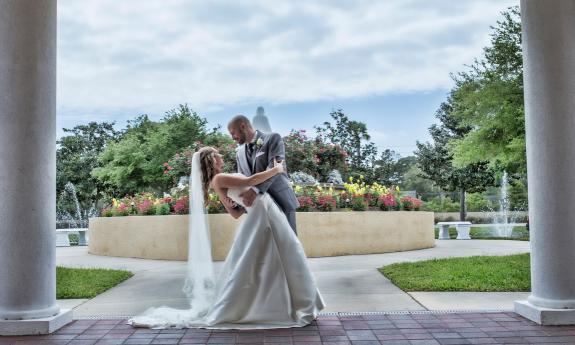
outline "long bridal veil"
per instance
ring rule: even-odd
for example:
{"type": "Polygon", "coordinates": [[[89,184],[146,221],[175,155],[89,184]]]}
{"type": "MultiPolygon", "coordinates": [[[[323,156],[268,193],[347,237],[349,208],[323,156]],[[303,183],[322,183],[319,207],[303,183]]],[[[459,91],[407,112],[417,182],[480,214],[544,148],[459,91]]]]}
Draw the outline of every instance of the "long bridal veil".
{"type": "Polygon", "coordinates": [[[135,326],[157,328],[175,327],[180,328],[188,327],[197,323],[201,324],[202,319],[207,313],[212,304],[215,297],[215,282],[211,251],[211,242],[208,223],[204,205],[204,194],[202,184],[202,175],[200,155],[197,151],[192,158],[192,162],[189,189],[189,201],[188,256],[187,270],[183,290],[189,301],[189,309],[184,310],[165,307],[153,308],[148,309],[142,314],[128,320],[128,324],[135,326]]]}
{"type": "Polygon", "coordinates": [[[188,298],[190,305],[190,309],[197,312],[197,316],[203,316],[211,305],[215,296],[215,283],[211,251],[211,244],[209,228],[204,206],[204,193],[202,183],[202,175],[200,157],[200,152],[195,152],[192,158],[191,174],[189,188],[189,199],[190,205],[187,274],[183,290],[188,298]]]}

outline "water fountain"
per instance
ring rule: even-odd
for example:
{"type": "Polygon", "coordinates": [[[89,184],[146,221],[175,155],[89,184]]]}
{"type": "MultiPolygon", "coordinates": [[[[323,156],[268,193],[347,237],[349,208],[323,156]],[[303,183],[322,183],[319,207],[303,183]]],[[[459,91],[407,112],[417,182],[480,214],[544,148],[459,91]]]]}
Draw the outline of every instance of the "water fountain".
{"type": "Polygon", "coordinates": [[[79,202],[77,196],[77,192],[75,187],[73,183],[69,182],[65,184],[64,190],[70,197],[74,204],[75,210],[75,214],[76,218],[72,217],[72,219],[77,228],[79,222],[81,222],[82,218],[81,210],[79,202]]]}
{"type": "Polygon", "coordinates": [[[496,230],[499,237],[511,237],[513,229],[513,225],[509,223],[510,200],[509,202],[508,189],[509,185],[508,176],[507,172],[504,172],[502,179],[500,197],[499,203],[500,207],[499,214],[501,215],[496,220],[495,224],[497,224],[496,230]]]}
{"type": "Polygon", "coordinates": [[[525,216],[526,205],[513,205],[513,211],[509,195],[509,178],[507,172],[504,172],[501,183],[501,186],[498,199],[499,209],[495,210],[489,207],[489,216],[492,220],[492,226],[495,228],[491,234],[492,236],[512,238],[514,227],[523,225],[523,223],[517,223],[518,220],[524,218],[525,216]]]}
{"type": "MultiPolygon", "coordinates": [[[[70,246],[68,235],[69,232],[74,232],[74,229],[82,229],[82,231],[77,230],[79,238],[78,245],[86,245],[85,226],[85,222],[83,219],[81,207],[77,197],[77,192],[73,183],[69,182],[65,184],[64,188],[59,197],[60,208],[57,213],[57,222],[65,221],[68,225],[68,229],[57,231],[57,246],[70,246]],[[66,203],[71,201],[73,210],[66,209],[66,203]]],[[[94,207],[92,207],[88,213],[88,215],[92,214],[94,207]]]]}

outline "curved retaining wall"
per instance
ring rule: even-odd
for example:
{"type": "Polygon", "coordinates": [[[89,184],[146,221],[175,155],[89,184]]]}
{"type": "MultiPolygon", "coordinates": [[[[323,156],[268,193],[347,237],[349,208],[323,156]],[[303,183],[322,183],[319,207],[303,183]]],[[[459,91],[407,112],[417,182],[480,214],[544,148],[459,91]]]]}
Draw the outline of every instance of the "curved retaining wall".
{"type": "MultiPolygon", "coordinates": [[[[298,236],[308,257],[320,257],[359,254],[371,254],[429,248],[435,246],[434,231],[434,220],[432,212],[301,212],[297,214],[298,236]]],[[[90,254],[123,257],[175,260],[187,260],[188,215],[171,215],[169,216],[138,216],[93,218],[89,220],[89,250],[90,254]]],[[[226,214],[211,214],[209,218],[211,233],[213,258],[218,261],[224,260],[233,241],[236,227],[242,219],[236,220],[226,214]]]]}

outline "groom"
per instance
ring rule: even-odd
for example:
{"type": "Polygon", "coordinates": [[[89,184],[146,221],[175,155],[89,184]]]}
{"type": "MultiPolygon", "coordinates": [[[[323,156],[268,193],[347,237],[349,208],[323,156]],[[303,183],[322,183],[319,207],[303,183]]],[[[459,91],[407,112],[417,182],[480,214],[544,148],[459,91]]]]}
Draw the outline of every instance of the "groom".
{"type": "MultiPolygon", "coordinates": [[[[242,115],[237,115],[228,123],[228,130],[233,139],[240,145],[237,151],[236,156],[238,171],[247,176],[266,170],[268,167],[272,167],[274,159],[281,162],[285,159],[285,150],[283,141],[280,135],[276,133],[264,133],[254,130],[248,118],[242,115]]],[[[289,179],[286,172],[273,177],[259,185],[253,187],[242,194],[243,201],[246,206],[251,206],[255,199],[258,193],[268,193],[274,200],[285,214],[290,225],[297,236],[295,210],[300,206],[293,190],[290,185],[289,179]]]]}

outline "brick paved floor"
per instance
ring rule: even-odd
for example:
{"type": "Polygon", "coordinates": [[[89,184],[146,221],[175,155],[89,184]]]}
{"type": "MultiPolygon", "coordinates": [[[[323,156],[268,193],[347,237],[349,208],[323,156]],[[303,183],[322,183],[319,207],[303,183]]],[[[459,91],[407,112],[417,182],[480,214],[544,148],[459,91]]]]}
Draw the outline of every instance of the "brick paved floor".
{"type": "Polygon", "coordinates": [[[543,343],[566,344],[575,344],[575,326],[540,326],[513,313],[422,313],[400,314],[401,313],[320,316],[312,325],[302,328],[255,331],[215,331],[196,329],[178,330],[174,329],[162,330],[135,329],[125,324],[125,320],[117,319],[91,320],[77,320],[52,335],[17,337],[0,337],[0,345],[65,345],[144,344],[215,344],[316,345],[371,345],[382,344],[386,345],[477,344],[538,344],[543,343]]]}

